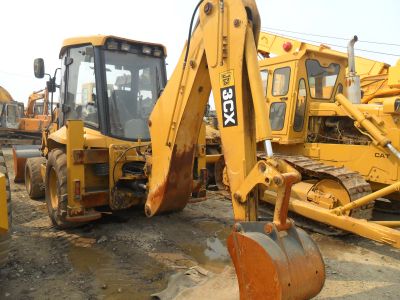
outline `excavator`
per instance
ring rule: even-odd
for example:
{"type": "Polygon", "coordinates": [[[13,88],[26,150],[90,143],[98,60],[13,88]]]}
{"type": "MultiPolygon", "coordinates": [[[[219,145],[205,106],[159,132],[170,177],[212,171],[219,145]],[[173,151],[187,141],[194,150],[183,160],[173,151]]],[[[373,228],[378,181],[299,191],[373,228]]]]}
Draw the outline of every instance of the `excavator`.
{"type": "Polygon", "coordinates": [[[40,140],[41,132],[41,126],[43,122],[43,117],[31,117],[25,116],[24,105],[22,102],[18,102],[13,99],[9,92],[0,86],[0,136],[2,144],[30,144],[35,142],[35,140],[40,140]]]}
{"type": "Polygon", "coordinates": [[[3,154],[2,150],[0,148],[0,268],[5,265],[7,261],[10,245],[11,207],[11,197],[9,181],[8,177],[7,168],[3,154]]]}
{"type": "Polygon", "coordinates": [[[35,131],[39,133],[46,127],[50,124],[50,116],[48,112],[49,110],[49,94],[47,88],[41,90],[34,92],[29,96],[28,102],[26,110],[24,117],[20,119],[20,129],[27,131],[35,131]]]}
{"type": "MultiPolygon", "coordinates": [[[[203,151],[198,144],[205,109],[211,90],[217,102],[217,118],[222,126],[220,131],[228,174],[231,185],[233,214],[236,222],[226,243],[237,273],[241,299],[310,299],[319,293],[325,280],[324,262],[316,245],[308,235],[287,218],[288,203],[292,184],[300,180],[300,174],[285,161],[272,157],[269,123],[264,121],[267,114],[257,60],[256,44],[260,28],[260,17],[254,0],[205,0],[198,3],[192,17],[188,39],[176,68],[167,84],[165,66],[166,51],[163,45],[110,36],[97,36],[73,38],[65,40],[60,52],[62,62],[60,94],[60,114],[42,146],[42,162],[38,166],[43,177],[46,201],[50,218],[54,225],[60,228],[75,226],[101,217],[100,206],[108,206],[113,211],[141,204],[147,217],[184,209],[197,185],[197,153],[203,151]],[[261,217],[258,210],[258,195],[261,186],[274,189],[277,193],[274,217],[268,221],[261,217]],[[91,108],[80,94],[83,85],[93,81],[96,87],[91,108]],[[265,159],[256,160],[256,129],[265,146],[265,159]],[[200,17],[195,23],[196,10],[200,17]]],[[[44,63],[42,59],[35,59],[35,77],[44,78],[44,63]]]]}
{"type": "MultiPolygon", "coordinates": [[[[19,129],[30,133],[34,136],[36,143],[42,139],[42,133],[49,127],[51,120],[51,116],[49,113],[49,92],[47,86],[46,88],[32,93],[29,97],[26,111],[24,116],[19,119],[19,129]]],[[[40,154],[41,145],[13,145],[14,169],[14,183],[25,182],[25,168],[26,160],[31,157],[34,157],[40,154]]],[[[26,184],[28,184],[27,190],[30,191],[29,194],[32,198],[37,198],[43,194],[43,186],[40,182],[40,174],[27,174],[28,177],[30,175],[29,180],[33,176],[38,175],[32,179],[36,183],[31,185],[30,181],[26,184]]]]}
{"type": "MultiPolygon", "coordinates": [[[[258,48],[268,57],[271,52],[280,55],[259,61],[264,93],[269,110],[269,120],[272,131],[272,141],[276,155],[288,163],[302,174],[303,181],[295,184],[292,188],[290,210],[314,220],[400,249],[400,231],[391,227],[400,227],[400,221],[370,220],[375,203],[380,206],[389,202],[396,204],[399,198],[399,140],[400,128],[398,124],[400,99],[398,95],[377,93],[368,104],[362,104],[361,84],[378,70],[378,63],[354,57],[354,46],[357,36],[349,42],[348,55],[322,46],[317,46],[263,33],[260,37],[258,48]],[[357,63],[364,66],[361,80],[355,72],[357,63]]],[[[388,86],[394,91],[400,87],[398,67],[390,67],[387,76],[388,86]]],[[[259,198],[270,203],[276,203],[272,191],[264,191],[259,198]]],[[[225,182],[225,186],[229,186],[229,178],[223,173],[214,177],[225,182]]],[[[215,169],[219,171],[223,168],[218,157],[214,154],[211,161],[217,161],[215,169]]],[[[391,212],[398,212],[398,208],[392,208],[391,212]]]]}
{"type": "Polygon", "coordinates": [[[0,136],[2,140],[9,139],[15,137],[15,133],[19,128],[19,121],[22,116],[24,111],[23,107],[23,103],[20,103],[14,100],[8,91],[4,88],[0,86],[0,136]]]}

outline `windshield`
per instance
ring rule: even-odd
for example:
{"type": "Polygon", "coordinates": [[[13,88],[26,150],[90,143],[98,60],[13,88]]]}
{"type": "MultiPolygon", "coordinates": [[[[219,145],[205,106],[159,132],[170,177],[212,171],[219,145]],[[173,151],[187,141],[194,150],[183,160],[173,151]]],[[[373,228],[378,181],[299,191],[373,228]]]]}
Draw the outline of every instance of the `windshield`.
{"type": "Polygon", "coordinates": [[[7,127],[17,128],[18,126],[20,113],[19,115],[19,107],[15,104],[8,104],[7,107],[7,127]]]}
{"type": "Polygon", "coordinates": [[[34,113],[35,117],[37,115],[43,115],[44,113],[44,103],[42,102],[36,102],[34,105],[34,113]]]}
{"type": "Polygon", "coordinates": [[[148,119],[155,103],[164,84],[162,79],[163,59],[154,57],[131,53],[116,52],[105,50],[106,76],[108,93],[108,105],[111,135],[125,139],[136,140],[150,140],[150,135],[148,125],[148,119]]]}
{"type": "Polygon", "coordinates": [[[337,79],[340,70],[340,66],[338,64],[332,63],[327,67],[324,67],[320,65],[319,61],[315,60],[307,60],[306,65],[310,94],[312,98],[325,99],[330,99],[332,95],[337,79]]]}

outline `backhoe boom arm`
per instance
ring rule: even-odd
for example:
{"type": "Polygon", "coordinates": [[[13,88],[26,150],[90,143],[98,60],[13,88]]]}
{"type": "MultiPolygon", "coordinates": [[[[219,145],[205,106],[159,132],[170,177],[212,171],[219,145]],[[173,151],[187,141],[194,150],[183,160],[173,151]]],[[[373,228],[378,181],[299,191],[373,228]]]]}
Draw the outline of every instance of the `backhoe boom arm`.
{"type": "Polygon", "coordinates": [[[256,44],[260,28],[260,19],[254,0],[210,0],[199,5],[199,22],[182,54],[177,67],[152,112],[149,122],[152,145],[151,169],[149,179],[149,191],[145,206],[146,215],[151,216],[163,212],[184,209],[191,194],[195,149],[207,102],[211,91],[214,97],[224,155],[230,186],[234,216],[237,222],[227,241],[228,249],[236,269],[241,299],[308,299],[318,294],[323,285],[325,277],[323,260],[315,243],[303,232],[295,228],[293,222],[287,219],[291,185],[301,179],[298,172],[282,161],[274,159],[270,150],[265,160],[257,163],[256,150],[256,127],[258,140],[269,140],[271,133],[266,117],[268,113],[263,94],[261,78],[258,68],[256,44]],[[260,185],[277,188],[278,193],[273,222],[260,222],[258,215],[258,189],[260,185]]]}
{"type": "MultiPolygon", "coordinates": [[[[218,115],[218,121],[221,125],[221,137],[232,191],[237,190],[256,163],[255,121],[260,131],[258,135],[266,140],[270,135],[269,122],[264,122],[267,110],[264,100],[256,55],[256,45],[260,24],[259,14],[253,1],[232,0],[230,1],[211,1],[200,5],[200,22],[193,32],[186,65],[184,63],[185,47],[178,65],[150,117],[150,130],[152,138],[152,170],[149,195],[146,205],[146,213],[150,216],[160,212],[181,209],[185,206],[190,196],[195,146],[209,95],[212,90],[218,115]],[[254,80],[250,81],[250,73],[254,80]]],[[[256,220],[255,201],[247,201],[246,205],[234,200],[234,214],[236,220],[256,220]]]]}

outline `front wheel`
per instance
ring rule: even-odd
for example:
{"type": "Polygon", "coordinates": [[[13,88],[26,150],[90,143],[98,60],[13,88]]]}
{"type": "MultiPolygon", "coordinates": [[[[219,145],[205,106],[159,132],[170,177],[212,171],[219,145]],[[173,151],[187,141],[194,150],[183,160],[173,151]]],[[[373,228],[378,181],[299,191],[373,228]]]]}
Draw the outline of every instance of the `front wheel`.
{"type": "Polygon", "coordinates": [[[43,179],[41,175],[41,165],[45,163],[46,161],[44,157],[36,157],[32,158],[29,158],[26,163],[25,168],[25,184],[27,192],[31,199],[36,199],[43,198],[44,196],[43,179]]]}
{"type": "Polygon", "coordinates": [[[48,210],[49,216],[53,224],[59,228],[69,228],[80,225],[66,221],[68,197],[67,192],[67,158],[65,153],[60,149],[54,149],[49,154],[46,167],[45,186],[45,198],[48,210]]]}

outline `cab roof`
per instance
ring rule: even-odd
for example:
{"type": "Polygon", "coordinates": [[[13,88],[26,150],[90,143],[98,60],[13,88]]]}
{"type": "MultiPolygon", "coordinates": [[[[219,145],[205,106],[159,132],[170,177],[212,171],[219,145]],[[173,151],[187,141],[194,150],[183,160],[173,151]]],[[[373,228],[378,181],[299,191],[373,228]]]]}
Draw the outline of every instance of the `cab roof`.
{"type": "Polygon", "coordinates": [[[273,65],[278,63],[282,63],[301,59],[305,56],[315,58],[322,58],[329,59],[333,62],[339,63],[347,67],[348,60],[346,54],[335,54],[337,53],[318,51],[313,49],[309,49],[305,49],[295,53],[291,53],[263,59],[259,61],[260,66],[273,65]]]}
{"type": "Polygon", "coordinates": [[[167,55],[167,52],[165,46],[161,44],[133,40],[112,35],[95,35],[91,36],[73,37],[64,40],[60,52],[59,57],[61,58],[64,53],[68,47],[81,45],[90,44],[94,46],[104,46],[108,39],[113,39],[123,41],[130,43],[145,45],[150,46],[156,46],[162,48],[165,56],[167,55]]]}

